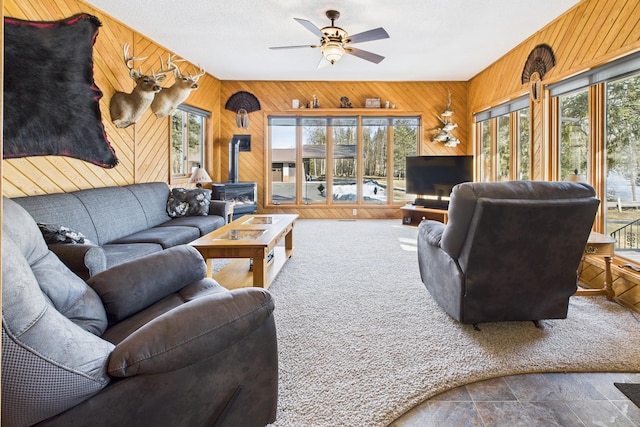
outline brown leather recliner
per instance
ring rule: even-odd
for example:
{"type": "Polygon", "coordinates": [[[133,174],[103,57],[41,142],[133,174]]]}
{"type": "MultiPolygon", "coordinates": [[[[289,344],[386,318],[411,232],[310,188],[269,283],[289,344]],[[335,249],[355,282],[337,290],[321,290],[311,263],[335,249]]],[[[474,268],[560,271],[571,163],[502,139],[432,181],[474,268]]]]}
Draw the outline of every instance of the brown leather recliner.
{"type": "Polygon", "coordinates": [[[422,281],[435,300],[452,317],[465,324],[504,321],[536,320],[567,317],[569,297],[577,290],[577,271],[599,204],[593,188],[587,184],[569,182],[511,181],[487,183],[462,183],[453,188],[448,211],[448,224],[427,220],[420,222],[417,242],[419,266],[422,281]]]}
{"type": "Polygon", "coordinates": [[[2,267],[2,426],[143,426],[263,426],[275,420],[278,388],[278,368],[274,305],[271,295],[266,290],[251,288],[229,291],[206,277],[206,263],[195,249],[187,245],[177,246],[103,271],[85,282],[71,272],[48,248],[35,222],[23,208],[10,199],[3,198],[2,267]]]}

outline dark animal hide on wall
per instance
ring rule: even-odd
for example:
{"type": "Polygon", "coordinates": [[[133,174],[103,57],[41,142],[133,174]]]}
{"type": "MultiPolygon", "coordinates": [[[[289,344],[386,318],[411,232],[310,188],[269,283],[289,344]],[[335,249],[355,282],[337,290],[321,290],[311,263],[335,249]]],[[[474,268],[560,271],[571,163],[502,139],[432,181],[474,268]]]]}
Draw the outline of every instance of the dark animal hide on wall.
{"type": "Polygon", "coordinates": [[[93,46],[101,24],[97,17],[82,13],[59,21],[49,22],[35,22],[5,17],[4,22],[4,122],[3,127],[4,137],[3,158],[15,158],[31,156],[57,155],[77,158],[107,168],[113,168],[118,162],[115,153],[107,139],[101,119],[99,104],[102,93],[93,81],[93,46]]]}

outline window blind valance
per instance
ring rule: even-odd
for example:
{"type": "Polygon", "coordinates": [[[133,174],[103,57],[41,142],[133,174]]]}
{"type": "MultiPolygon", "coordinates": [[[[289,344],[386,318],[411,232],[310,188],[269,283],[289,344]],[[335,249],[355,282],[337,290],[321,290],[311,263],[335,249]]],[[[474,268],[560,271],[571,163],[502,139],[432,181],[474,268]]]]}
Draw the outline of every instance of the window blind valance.
{"type": "Polygon", "coordinates": [[[474,114],[474,118],[475,122],[481,122],[496,117],[500,116],[523,109],[529,107],[529,95],[525,95],[520,97],[499,105],[480,112],[474,114]]]}
{"type": "Polygon", "coordinates": [[[550,92],[551,96],[559,96],[582,89],[600,83],[611,80],[622,78],[640,71],[640,51],[618,59],[599,67],[593,68],[559,82],[545,86],[550,92]]]}

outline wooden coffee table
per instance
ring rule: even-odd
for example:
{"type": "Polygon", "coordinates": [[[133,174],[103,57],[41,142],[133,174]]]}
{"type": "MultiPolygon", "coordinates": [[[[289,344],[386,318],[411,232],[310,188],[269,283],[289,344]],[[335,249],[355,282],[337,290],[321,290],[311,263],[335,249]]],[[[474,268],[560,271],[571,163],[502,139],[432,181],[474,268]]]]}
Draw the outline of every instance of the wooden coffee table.
{"type": "Polygon", "coordinates": [[[255,214],[243,216],[232,222],[190,243],[194,247],[198,250],[207,261],[208,269],[208,275],[211,276],[211,259],[220,258],[240,258],[229,263],[213,276],[219,283],[229,289],[250,286],[266,288],[271,284],[286,261],[292,256],[294,248],[293,231],[298,214],[283,214],[261,215],[255,214]],[[284,239],[284,246],[277,244],[284,239]]]}

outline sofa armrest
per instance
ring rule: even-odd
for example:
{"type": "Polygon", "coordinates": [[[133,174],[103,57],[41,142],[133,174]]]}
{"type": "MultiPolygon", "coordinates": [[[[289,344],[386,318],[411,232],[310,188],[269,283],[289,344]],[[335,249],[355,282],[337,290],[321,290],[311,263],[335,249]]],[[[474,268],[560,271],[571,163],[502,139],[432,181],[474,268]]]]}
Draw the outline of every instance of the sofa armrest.
{"type": "Polygon", "coordinates": [[[184,304],[158,317],[134,332],[117,345],[110,357],[108,371],[111,376],[124,377],[143,374],[149,375],[178,370],[219,353],[247,337],[272,317],[274,302],[268,291],[257,288],[243,288],[230,291],[207,295],[184,304]]]}
{"type": "Polygon", "coordinates": [[[190,245],[179,245],[113,267],[90,278],[87,282],[99,295],[104,305],[110,326],[146,308],[165,297],[206,276],[206,264],[199,252],[190,245]]]}
{"type": "Polygon", "coordinates": [[[217,215],[222,217],[225,219],[225,223],[229,222],[229,209],[230,204],[226,201],[220,200],[211,200],[210,202],[209,215],[217,215]]]}
{"type": "Polygon", "coordinates": [[[80,277],[85,280],[105,270],[107,265],[106,256],[103,249],[99,246],[84,244],[73,244],[67,243],[65,244],[50,244],[49,249],[71,270],[80,277]]]}

